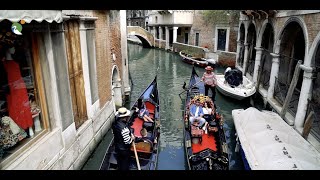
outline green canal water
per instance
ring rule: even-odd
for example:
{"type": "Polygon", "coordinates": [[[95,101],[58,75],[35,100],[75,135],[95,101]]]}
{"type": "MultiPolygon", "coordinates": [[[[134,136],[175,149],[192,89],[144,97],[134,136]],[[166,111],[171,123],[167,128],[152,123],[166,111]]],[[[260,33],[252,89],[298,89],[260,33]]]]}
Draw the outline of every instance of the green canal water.
{"type": "MultiPolygon", "coordinates": [[[[160,144],[158,162],[158,170],[187,170],[187,164],[185,156],[183,138],[183,123],[182,118],[186,93],[182,94],[180,99],[179,94],[183,91],[182,87],[184,82],[188,84],[192,69],[192,65],[182,62],[178,54],[158,49],[153,49],[143,48],[142,46],[128,43],[128,48],[129,68],[132,85],[132,90],[130,100],[127,104],[128,108],[134,103],[141,93],[153,79],[157,73],[158,86],[160,97],[160,111],[161,127],[160,144]]],[[[219,111],[223,116],[225,120],[224,126],[230,154],[231,154],[230,165],[230,170],[243,170],[243,164],[239,153],[235,153],[235,129],[231,113],[232,109],[246,108],[250,106],[249,99],[240,101],[232,99],[223,95],[217,91],[216,96],[216,102],[219,111]]],[[[103,157],[109,142],[112,138],[112,133],[109,131],[85,164],[82,170],[91,170],[98,169],[103,157]]],[[[223,73],[225,69],[218,66],[215,70],[216,73],[223,73]]],[[[196,70],[201,76],[205,69],[196,67],[196,70]]]]}

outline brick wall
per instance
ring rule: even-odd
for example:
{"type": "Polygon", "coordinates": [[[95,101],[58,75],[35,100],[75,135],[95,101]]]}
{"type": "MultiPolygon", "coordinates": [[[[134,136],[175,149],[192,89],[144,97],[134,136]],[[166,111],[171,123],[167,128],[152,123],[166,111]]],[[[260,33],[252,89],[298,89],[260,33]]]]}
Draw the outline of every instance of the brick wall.
{"type": "Polygon", "coordinates": [[[233,26],[230,27],[229,38],[229,52],[236,52],[237,48],[237,42],[238,28],[236,28],[233,26]]]}
{"type": "Polygon", "coordinates": [[[220,66],[227,67],[235,67],[236,57],[236,53],[223,52],[219,52],[218,55],[219,59],[218,57],[218,63],[220,66]]]}
{"type": "Polygon", "coordinates": [[[180,52],[182,50],[186,51],[193,54],[192,55],[192,56],[197,57],[205,57],[205,48],[198,47],[196,46],[188,45],[180,43],[173,43],[173,50],[176,52],[180,52]]]}
{"type": "Polygon", "coordinates": [[[309,40],[308,49],[310,48],[315,38],[319,32],[320,30],[320,13],[316,14],[311,14],[303,15],[303,18],[306,24],[307,28],[308,38],[309,40]]]}
{"type": "Polygon", "coordinates": [[[111,100],[111,80],[112,64],[110,56],[111,52],[110,51],[110,39],[108,35],[110,30],[109,29],[109,19],[107,15],[109,14],[109,11],[94,11],[94,16],[99,18],[95,21],[95,34],[96,40],[95,38],[96,48],[96,59],[97,73],[98,87],[98,91],[100,102],[100,107],[103,107],[107,101],[111,100]]]}
{"type": "Polygon", "coordinates": [[[191,30],[189,38],[189,44],[191,45],[195,45],[195,37],[196,33],[199,33],[199,46],[202,47],[208,47],[206,48],[213,52],[214,50],[214,40],[213,42],[214,34],[214,26],[215,25],[206,23],[202,18],[201,10],[196,10],[194,16],[193,20],[193,24],[191,28],[191,30]]]}
{"type": "Polygon", "coordinates": [[[154,46],[158,48],[163,48],[164,50],[166,43],[166,41],[165,40],[155,39],[155,45],[154,46]]]}
{"type": "MultiPolygon", "coordinates": [[[[297,17],[301,17],[303,20],[305,24],[307,29],[308,43],[308,49],[310,48],[315,38],[319,32],[320,30],[320,20],[319,22],[320,17],[320,13],[316,13],[318,14],[312,14],[300,15],[297,17]]],[[[285,24],[286,21],[293,16],[289,17],[282,17],[276,18],[275,25],[275,34],[278,35],[282,29],[285,24]]]]}
{"type": "Polygon", "coordinates": [[[120,21],[120,11],[118,10],[111,10],[109,14],[109,28],[110,28],[109,32],[110,50],[109,57],[112,61],[113,63],[112,67],[114,64],[118,66],[120,78],[123,79],[122,74],[122,63],[121,44],[121,40],[120,21]],[[112,56],[113,52],[115,54],[116,58],[115,63],[113,60],[112,56]]]}
{"type": "MultiPolygon", "coordinates": [[[[215,47],[215,30],[216,24],[210,23],[205,22],[203,19],[202,10],[196,10],[195,13],[189,39],[189,44],[194,45],[195,45],[195,37],[196,33],[199,33],[199,46],[201,47],[205,47],[211,51],[212,52],[214,52],[215,47]]],[[[229,24],[227,23],[223,24],[219,24],[220,26],[222,25],[223,26],[230,27],[229,40],[229,51],[232,52],[236,52],[237,43],[236,39],[237,41],[238,22],[234,22],[234,24],[229,24]]]]}

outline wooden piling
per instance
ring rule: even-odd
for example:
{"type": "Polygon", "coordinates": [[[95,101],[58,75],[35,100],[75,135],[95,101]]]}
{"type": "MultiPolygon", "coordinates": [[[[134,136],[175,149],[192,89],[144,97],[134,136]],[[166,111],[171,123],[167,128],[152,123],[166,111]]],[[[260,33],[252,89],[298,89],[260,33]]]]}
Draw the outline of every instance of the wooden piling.
{"type": "Polygon", "coordinates": [[[307,138],[309,134],[310,133],[314,118],[312,118],[312,117],[314,113],[312,110],[307,117],[306,121],[305,122],[302,134],[302,136],[304,139],[308,139],[307,138]]]}
{"type": "Polygon", "coordinates": [[[299,78],[300,70],[301,70],[300,66],[302,62],[302,60],[299,60],[296,65],[292,81],[291,81],[289,89],[286,97],[281,111],[280,114],[280,115],[283,119],[286,113],[292,96],[297,83],[299,78]]]}

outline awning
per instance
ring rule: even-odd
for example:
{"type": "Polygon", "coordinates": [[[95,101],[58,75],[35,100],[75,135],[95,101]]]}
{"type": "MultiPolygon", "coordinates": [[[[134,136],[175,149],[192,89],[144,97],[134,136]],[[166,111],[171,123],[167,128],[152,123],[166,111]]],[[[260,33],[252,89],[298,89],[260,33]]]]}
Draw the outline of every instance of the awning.
{"type": "Polygon", "coordinates": [[[23,20],[27,23],[29,23],[33,20],[37,21],[38,22],[46,21],[50,23],[51,23],[54,21],[58,23],[62,22],[63,20],[62,15],[62,11],[60,10],[0,10],[0,21],[2,21],[6,19],[12,22],[20,22],[18,21],[23,20]]]}

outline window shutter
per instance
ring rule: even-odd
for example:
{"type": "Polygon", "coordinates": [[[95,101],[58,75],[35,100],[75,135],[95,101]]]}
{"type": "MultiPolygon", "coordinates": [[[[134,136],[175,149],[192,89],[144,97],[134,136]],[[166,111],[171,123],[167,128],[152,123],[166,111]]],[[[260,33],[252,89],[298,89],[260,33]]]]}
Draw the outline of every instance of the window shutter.
{"type": "Polygon", "coordinates": [[[84,82],[82,66],[81,51],[80,45],[79,22],[75,20],[71,20],[64,23],[65,35],[65,40],[66,48],[68,63],[68,69],[71,95],[74,118],[75,123],[77,128],[81,126],[87,118],[86,102],[84,86],[84,82]]]}

